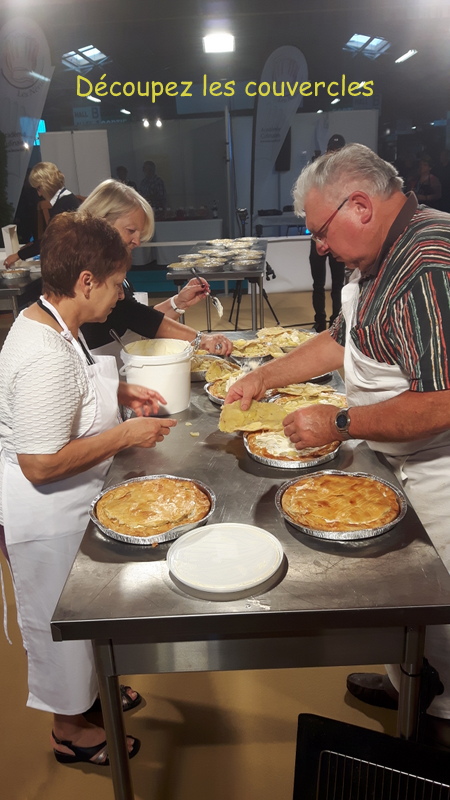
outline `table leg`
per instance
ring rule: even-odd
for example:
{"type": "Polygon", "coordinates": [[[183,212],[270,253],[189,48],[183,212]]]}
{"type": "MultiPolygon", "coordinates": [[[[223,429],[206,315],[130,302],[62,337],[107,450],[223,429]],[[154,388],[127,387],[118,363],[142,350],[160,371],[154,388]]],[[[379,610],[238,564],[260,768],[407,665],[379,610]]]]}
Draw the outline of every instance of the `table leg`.
{"type": "Polygon", "coordinates": [[[264,287],[263,280],[264,282],[264,277],[262,274],[259,280],[259,292],[260,314],[260,328],[264,328],[264,287]]]}
{"type": "Polygon", "coordinates": [[[15,320],[18,317],[19,313],[18,299],[17,296],[12,296],[11,299],[13,316],[15,320]]]}
{"type": "Polygon", "coordinates": [[[421,675],[423,663],[425,632],[425,627],[408,627],[406,631],[405,644],[405,657],[401,667],[398,717],[397,722],[397,734],[400,738],[416,740],[417,735],[419,718],[421,675]]]}
{"type": "Polygon", "coordinates": [[[210,332],[212,328],[211,327],[211,303],[210,296],[206,294],[206,312],[207,328],[208,332],[210,332]]]}
{"type": "Polygon", "coordinates": [[[256,281],[251,279],[250,283],[251,297],[251,313],[252,327],[252,331],[257,331],[258,329],[257,313],[256,296],[256,281]]]}
{"type": "Polygon", "coordinates": [[[93,645],[104,724],[108,746],[108,752],[111,769],[115,800],[134,800],[134,792],[131,777],[127,746],[118,676],[115,674],[113,650],[109,642],[101,643],[93,641],[93,645]]]}

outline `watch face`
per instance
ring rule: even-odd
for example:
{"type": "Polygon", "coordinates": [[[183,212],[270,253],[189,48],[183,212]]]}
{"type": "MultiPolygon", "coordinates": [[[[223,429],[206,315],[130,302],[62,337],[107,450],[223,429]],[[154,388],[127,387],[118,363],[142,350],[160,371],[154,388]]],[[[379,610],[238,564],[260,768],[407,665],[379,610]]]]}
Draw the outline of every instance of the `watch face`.
{"type": "Polygon", "coordinates": [[[335,422],[336,422],[336,426],[341,430],[345,430],[349,422],[347,412],[339,412],[336,417],[335,422]]]}

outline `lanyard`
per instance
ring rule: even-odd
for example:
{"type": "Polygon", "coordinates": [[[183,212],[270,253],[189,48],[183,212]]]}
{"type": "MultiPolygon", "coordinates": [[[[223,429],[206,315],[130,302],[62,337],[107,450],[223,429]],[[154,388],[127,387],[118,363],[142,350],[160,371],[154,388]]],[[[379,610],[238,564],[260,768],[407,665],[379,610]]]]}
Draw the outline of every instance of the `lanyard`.
{"type": "MultiPolygon", "coordinates": [[[[65,324],[62,324],[63,322],[62,318],[54,312],[54,310],[50,303],[41,296],[37,301],[37,303],[42,309],[56,320],[60,324],[64,331],[65,324]]],[[[96,363],[93,357],[82,338],[78,335],[77,340],[86,358],[88,365],[93,365],[96,363]]],[[[71,341],[75,338],[71,336],[71,341]]]]}

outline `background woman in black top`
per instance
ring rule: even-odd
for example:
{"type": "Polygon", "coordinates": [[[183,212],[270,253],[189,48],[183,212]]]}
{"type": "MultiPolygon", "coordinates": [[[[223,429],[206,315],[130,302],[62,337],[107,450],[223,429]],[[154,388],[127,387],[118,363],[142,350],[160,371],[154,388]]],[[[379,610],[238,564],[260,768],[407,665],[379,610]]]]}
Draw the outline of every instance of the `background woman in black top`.
{"type": "MultiPolygon", "coordinates": [[[[36,189],[39,195],[50,203],[49,215],[50,220],[59,213],[76,210],[80,204],[80,200],[65,187],[65,179],[63,174],[53,162],[38,162],[30,172],[28,180],[31,186],[36,189]]],[[[40,254],[40,244],[38,240],[20,248],[18,252],[10,255],[4,261],[4,266],[10,269],[18,259],[26,260],[40,254]]]]}

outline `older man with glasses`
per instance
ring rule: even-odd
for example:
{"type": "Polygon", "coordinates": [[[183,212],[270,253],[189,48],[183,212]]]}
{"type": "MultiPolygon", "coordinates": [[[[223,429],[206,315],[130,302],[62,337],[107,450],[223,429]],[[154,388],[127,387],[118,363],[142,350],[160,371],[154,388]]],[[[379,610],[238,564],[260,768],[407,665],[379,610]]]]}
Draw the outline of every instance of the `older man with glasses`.
{"type": "MultiPolygon", "coordinates": [[[[344,367],[348,408],[343,410],[320,404],[299,409],[284,419],[284,432],[298,449],[325,444],[332,440],[365,439],[373,450],[383,454],[393,469],[446,566],[450,570],[450,296],[450,215],[418,204],[415,195],[402,193],[402,181],[394,167],[363,145],[353,144],[321,157],[303,170],[294,189],[295,211],[304,210],[319,253],[330,253],[354,273],[342,292],[342,311],[329,331],[322,332],[286,356],[267,363],[232,385],[225,402],[240,400],[243,410],[270,388],[308,380],[311,376],[344,367]]],[[[424,672],[429,708],[423,727],[425,741],[450,745],[450,626],[433,626],[427,631],[426,654],[433,668],[426,664],[424,672]]],[[[350,674],[347,684],[349,691],[361,700],[381,707],[396,708],[398,703],[399,667],[388,665],[388,675],[350,674]]]]}

